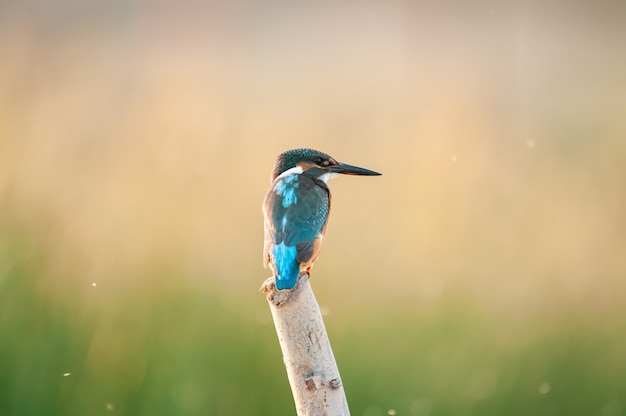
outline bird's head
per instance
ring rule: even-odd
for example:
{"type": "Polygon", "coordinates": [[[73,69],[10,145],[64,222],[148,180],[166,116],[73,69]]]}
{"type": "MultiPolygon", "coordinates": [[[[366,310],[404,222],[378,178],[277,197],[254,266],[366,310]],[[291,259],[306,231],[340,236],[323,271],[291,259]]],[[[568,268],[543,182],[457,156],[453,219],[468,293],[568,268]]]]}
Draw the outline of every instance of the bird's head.
{"type": "Polygon", "coordinates": [[[374,176],[381,175],[380,173],[360,167],[354,166],[339,162],[329,155],[313,149],[302,148],[300,149],[295,149],[284,152],[278,156],[271,177],[272,183],[279,177],[285,176],[293,173],[298,174],[304,174],[311,177],[325,181],[339,174],[374,176]]]}

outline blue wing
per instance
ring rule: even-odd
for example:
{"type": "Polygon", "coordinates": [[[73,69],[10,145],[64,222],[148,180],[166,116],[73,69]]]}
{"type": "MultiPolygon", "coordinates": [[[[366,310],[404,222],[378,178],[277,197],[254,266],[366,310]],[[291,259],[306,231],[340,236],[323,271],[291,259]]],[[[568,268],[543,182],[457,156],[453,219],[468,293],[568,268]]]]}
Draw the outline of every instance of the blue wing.
{"type": "Polygon", "coordinates": [[[282,183],[276,183],[266,195],[264,206],[265,220],[265,264],[271,265],[276,277],[276,285],[278,289],[291,288],[295,286],[300,270],[300,265],[312,260],[320,244],[315,242],[319,235],[323,232],[327,222],[330,205],[329,190],[323,182],[312,179],[302,175],[295,175],[282,179],[282,183]]]}

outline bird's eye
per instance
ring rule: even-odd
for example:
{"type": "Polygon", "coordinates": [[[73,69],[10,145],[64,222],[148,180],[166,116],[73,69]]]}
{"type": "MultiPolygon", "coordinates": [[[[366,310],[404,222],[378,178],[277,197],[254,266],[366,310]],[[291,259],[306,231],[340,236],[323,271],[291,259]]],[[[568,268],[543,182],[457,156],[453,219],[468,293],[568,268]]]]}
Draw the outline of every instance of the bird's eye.
{"type": "Polygon", "coordinates": [[[318,157],[314,159],[314,161],[317,165],[325,167],[329,166],[330,163],[329,160],[323,159],[320,157],[318,157]]]}

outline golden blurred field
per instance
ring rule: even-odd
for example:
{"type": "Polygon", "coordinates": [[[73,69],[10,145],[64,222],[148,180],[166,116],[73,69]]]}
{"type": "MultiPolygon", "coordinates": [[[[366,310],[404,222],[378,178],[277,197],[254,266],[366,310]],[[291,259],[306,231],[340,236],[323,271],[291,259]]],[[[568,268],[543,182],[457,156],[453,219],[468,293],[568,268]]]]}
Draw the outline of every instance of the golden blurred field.
{"type": "Polygon", "coordinates": [[[262,202],[275,156],[288,148],[313,147],[331,154],[339,160],[383,172],[380,178],[342,177],[331,182],[333,209],[324,248],[311,280],[323,309],[353,415],[503,415],[626,415],[626,320],[626,8],[622,1],[414,2],[117,2],[59,0],[0,4],[0,274],[0,415],[52,415],[293,414],[293,406],[269,311],[258,288],[270,271],[262,269],[262,202]]]}

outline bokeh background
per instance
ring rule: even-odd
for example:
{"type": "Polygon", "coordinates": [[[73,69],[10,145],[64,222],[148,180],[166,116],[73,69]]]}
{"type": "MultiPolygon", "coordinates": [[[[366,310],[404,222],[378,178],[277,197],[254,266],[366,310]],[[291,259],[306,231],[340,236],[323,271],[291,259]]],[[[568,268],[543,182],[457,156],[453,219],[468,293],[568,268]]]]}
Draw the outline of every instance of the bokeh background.
{"type": "Polygon", "coordinates": [[[0,3],[0,415],[293,415],[295,411],[269,309],[258,288],[270,272],[262,268],[262,201],[276,154],[294,147],[317,147],[342,161],[383,172],[382,178],[344,177],[332,181],[333,209],[323,252],[312,275],[353,415],[585,415],[618,416],[626,413],[626,4],[622,0],[578,1],[250,1],[211,2],[32,0],[0,3]]]}

